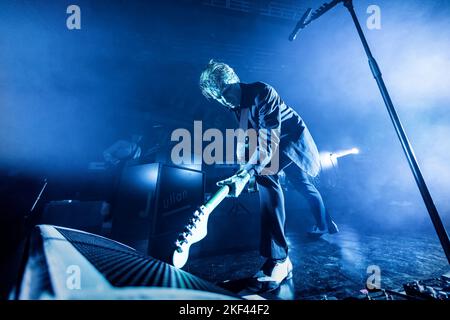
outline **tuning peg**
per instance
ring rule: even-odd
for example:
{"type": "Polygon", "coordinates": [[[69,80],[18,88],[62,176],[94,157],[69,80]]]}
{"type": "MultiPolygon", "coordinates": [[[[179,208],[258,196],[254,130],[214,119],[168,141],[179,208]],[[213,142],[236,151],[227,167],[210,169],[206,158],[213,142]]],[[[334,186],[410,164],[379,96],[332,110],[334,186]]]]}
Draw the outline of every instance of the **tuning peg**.
{"type": "Polygon", "coordinates": [[[182,246],[182,244],[187,242],[186,235],[185,237],[184,233],[180,233],[178,238],[177,240],[182,246]]]}
{"type": "Polygon", "coordinates": [[[204,211],[205,207],[203,206],[201,207],[199,207],[197,211],[201,214],[199,215],[204,215],[207,213],[204,211]]]}
{"type": "Polygon", "coordinates": [[[192,217],[189,221],[188,226],[195,227],[196,224],[199,219],[194,217],[192,217]]]}
{"type": "Polygon", "coordinates": [[[181,247],[182,247],[182,243],[181,243],[177,240],[176,242],[175,240],[175,245],[176,249],[175,249],[178,253],[182,253],[183,251],[181,247]]]}

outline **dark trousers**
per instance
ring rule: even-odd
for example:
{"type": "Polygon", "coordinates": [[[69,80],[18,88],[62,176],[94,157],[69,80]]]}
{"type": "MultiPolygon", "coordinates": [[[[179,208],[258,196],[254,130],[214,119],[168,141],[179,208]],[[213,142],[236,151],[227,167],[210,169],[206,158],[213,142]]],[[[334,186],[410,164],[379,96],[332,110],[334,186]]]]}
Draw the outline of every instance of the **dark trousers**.
{"type": "MultiPolygon", "coordinates": [[[[277,173],[276,175],[262,175],[255,177],[257,182],[260,195],[261,223],[261,233],[260,252],[263,257],[275,259],[283,259],[287,257],[288,251],[288,247],[285,235],[285,224],[286,218],[283,192],[279,182],[279,177],[277,173]]],[[[318,227],[322,230],[327,220],[327,212],[321,195],[312,182],[311,177],[288,158],[286,155],[280,154],[280,170],[284,170],[286,177],[291,183],[297,191],[301,193],[306,199],[310,206],[318,227]]]]}

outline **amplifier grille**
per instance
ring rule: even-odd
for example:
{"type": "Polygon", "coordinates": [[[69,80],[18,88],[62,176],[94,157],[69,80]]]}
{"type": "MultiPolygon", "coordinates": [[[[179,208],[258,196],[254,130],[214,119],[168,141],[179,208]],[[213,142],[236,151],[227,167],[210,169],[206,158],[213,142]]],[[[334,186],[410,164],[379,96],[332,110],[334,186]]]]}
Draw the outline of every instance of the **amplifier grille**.
{"type": "Polygon", "coordinates": [[[230,295],[230,293],[199,278],[153,258],[143,255],[138,252],[116,242],[97,236],[66,229],[56,228],[70,243],[98,269],[113,286],[121,287],[134,286],[150,286],[200,290],[230,295]]]}

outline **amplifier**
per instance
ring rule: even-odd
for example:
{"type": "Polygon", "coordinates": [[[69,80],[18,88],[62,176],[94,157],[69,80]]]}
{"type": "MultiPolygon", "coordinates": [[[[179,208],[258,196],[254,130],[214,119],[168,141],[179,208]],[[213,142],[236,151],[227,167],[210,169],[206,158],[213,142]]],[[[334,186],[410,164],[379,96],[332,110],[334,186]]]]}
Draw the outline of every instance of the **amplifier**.
{"type": "Polygon", "coordinates": [[[112,224],[112,238],[128,245],[143,253],[163,261],[170,262],[174,248],[174,243],[186,223],[198,206],[204,202],[204,172],[186,168],[158,163],[148,164],[135,165],[124,168],[116,196],[115,204],[112,210],[113,217],[112,224]]]}
{"type": "Polygon", "coordinates": [[[199,250],[198,254],[205,255],[213,254],[232,253],[237,251],[252,250],[258,250],[260,242],[260,229],[261,219],[259,207],[259,193],[250,193],[244,192],[237,198],[226,198],[212,213],[208,222],[208,235],[201,241],[190,247],[194,250],[199,250]]]}
{"type": "Polygon", "coordinates": [[[11,295],[11,299],[26,300],[35,300],[39,299],[52,300],[150,300],[198,300],[237,299],[236,295],[217,286],[151,257],[144,256],[130,247],[103,237],[77,230],[47,225],[38,225],[30,237],[30,244],[24,269],[11,295]]]}

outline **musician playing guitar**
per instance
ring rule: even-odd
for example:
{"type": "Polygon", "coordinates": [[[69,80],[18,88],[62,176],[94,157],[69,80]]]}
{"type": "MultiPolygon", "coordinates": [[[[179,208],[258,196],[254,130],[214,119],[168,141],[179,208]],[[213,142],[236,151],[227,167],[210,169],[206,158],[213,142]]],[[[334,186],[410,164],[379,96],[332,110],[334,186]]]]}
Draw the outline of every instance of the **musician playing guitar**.
{"type": "Polygon", "coordinates": [[[249,159],[259,159],[260,161],[249,161],[243,165],[238,173],[231,177],[218,183],[220,185],[228,185],[231,190],[228,196],[237,197],[241,193],[250,177],[255,176],[260,196],[261,220],[261,235],[260,254],[267,259],[259,271],[254,275],[254,279],[262,285],[272,288],[278,287],[282,281],[291,277],[293,267],[288,255],[288,246],[285,235],[285,218],[284,197],[279,181],[278,172],[284,169],[286,176],[299,192],[305,196],[311,206],[316,222],[311,234],[321,235],[327,233],[334,233],[338,231],[336,226],[327,213],[321,195],[312,182],[312,178],[318,175],[320,168],[320,163],[318,151],[314,141],[306,125],[300,116],[291,108],[285,104],[273,87],[261,82],[247,84],[242,82],[232,68],[226,64],[211,60],[200,76],[200,88],[205,97],[215,100],[236,114],[242,129],[251,128],[258,132],[258,145],[249,159]]]}

